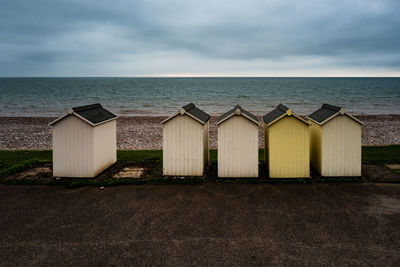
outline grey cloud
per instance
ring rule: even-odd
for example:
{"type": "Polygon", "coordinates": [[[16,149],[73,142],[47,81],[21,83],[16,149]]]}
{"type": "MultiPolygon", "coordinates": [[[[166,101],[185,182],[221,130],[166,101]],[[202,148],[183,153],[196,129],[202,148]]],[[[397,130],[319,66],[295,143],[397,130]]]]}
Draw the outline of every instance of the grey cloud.
{"type": "Polygon", "coordinates": [[[130,1],[126,0],[106,1],[16,1],[3,2],[0,14],[0,54],[4,55],[0,69],[0,76],[16,75],[28,76],[39,74],[36,67],[40,66],[40,75],[103,75],[130,75],[153,74],[191,71],[200,73],[213,72],[226,73],[236,71],[251,71],[259,73],[273,69],[296,72],[296,68],[304,67],[304,60],[311,63],[306,64],[310,71],[314,69],[364,69],[385,68],[396,71],[400,68],[399,28],[400,20],[397,11],[400,7],[399,1],[382,0],[346,1],[204,1],[200,2],[184,1],[130,1]]]}

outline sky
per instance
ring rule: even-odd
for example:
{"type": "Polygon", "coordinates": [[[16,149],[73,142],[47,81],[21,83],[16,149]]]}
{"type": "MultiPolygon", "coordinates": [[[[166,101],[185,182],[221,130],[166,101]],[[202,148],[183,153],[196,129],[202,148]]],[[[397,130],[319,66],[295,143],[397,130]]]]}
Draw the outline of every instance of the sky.
{"type": "Polygon", "coordinates": [[[240,76],[304,76],[400,76],[400,0],[319,0],[305,1],[278,0],[260,1],[211,0],[193,1],[167,0],[153,1],[115,0],[111,1],[99,0],[36,0],[0,0],[0,76],[9,77],[121,76],[143,77],[240,76]]]}

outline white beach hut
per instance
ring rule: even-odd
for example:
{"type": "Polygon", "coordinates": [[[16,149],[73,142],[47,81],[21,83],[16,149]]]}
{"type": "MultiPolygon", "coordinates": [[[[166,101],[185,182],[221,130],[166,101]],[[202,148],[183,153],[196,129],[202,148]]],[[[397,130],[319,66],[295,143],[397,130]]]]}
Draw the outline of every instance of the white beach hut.
{"type": "Polygon", "coordinates": [[[218,131],[218,177],[258,177],[258,133],[259,119],[254,115],[237,105],[233,109],[222,115],[217,119],[218,131]]]}
{"type": "Polygon", "coordinates": [[[50,123],[53,133],[53,176],[68,177],[94,177],[116,162],[116,120],[117,116],[103,108],[100,104],[93,104],[69,109],[68,113],[50,123]]]}
{"type": "Polygon", "coordinates": [[[210,115],[199,109],[192,103],[184,106],[176,113],[162,122],[163,130],[163,174],[171,176],[203,176],[204,168],[208,165],[209,157],[209,123],[210,115]]]}
{"type": "Polygon", "coordinates": [[[321,108],[309,115],[308,118],[311,123],[310,140],[310,153],[312,166],[323,176],[361,176],[361,130],[362,122],[345,112],[343,108],[327,104],[323,104],[321,108]]]}

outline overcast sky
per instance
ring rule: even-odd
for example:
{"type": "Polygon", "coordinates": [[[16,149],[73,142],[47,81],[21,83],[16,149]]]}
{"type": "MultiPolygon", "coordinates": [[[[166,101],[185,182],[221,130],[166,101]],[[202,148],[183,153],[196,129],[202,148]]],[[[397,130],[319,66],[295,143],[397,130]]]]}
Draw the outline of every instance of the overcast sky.
{"type": "Polygon", "coordinates": [[[171,1],[93,0],[39,0],[35,1],[3,0],[0,9],[0,76],[400,76],[400,0],[317,0],[313,1],[283,0],[238,1],[232,0],[171,1]]]}

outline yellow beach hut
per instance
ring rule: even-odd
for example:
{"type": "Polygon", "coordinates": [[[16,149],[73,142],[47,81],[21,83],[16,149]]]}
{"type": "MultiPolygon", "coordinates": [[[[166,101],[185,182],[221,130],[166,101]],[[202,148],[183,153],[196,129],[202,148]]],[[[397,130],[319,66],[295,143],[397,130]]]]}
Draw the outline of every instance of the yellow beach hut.
{"type": "Polygon", "coordinates": [[[279,104],[276,108],[264,116],[263,115],[265,140],[265,148],[264,152],[266,165],[270,178],[306,178],[310,177],[310,158],[309,135],[309,123],[305,120],[295,114],[287,107],[281,104],[279,104]]]}
{"type": "Polygon", "coordinates": [[[311,123],[310,141],[311,147],[311,165],[323,176],[361,176],[361,128],[363,123],[349,114],[341,107],[331,105],[327,104],[323,104],[321,108],[309,115],[308,118],[311,123]]]}
{"type": "Polygon", "coordinates": [[[222,115],[217,119],[218,131],[218,177],[258,177],[258,133],[259,119],[254,115],[237,105],[233,109],[222,115]]]}
{"type": "Polygon", "coordinates": [[[204,168],[208,165],[209,157],[209,123],[210,115],[199,109],[192,103],[184,106],[176,113],[162,122],[163,132],[163,174],[170,176],[203,176],[204,168]]]}
{"type": "Polygon", "coordinates": [[[104,108],[99,104],[82,106],[69,109],[68,113],[51,122],[53,137],[53,176],[68,177],[85,177],[89,178],[94,177],[116,162],[116,122],[117,116],[104,108]]]}

